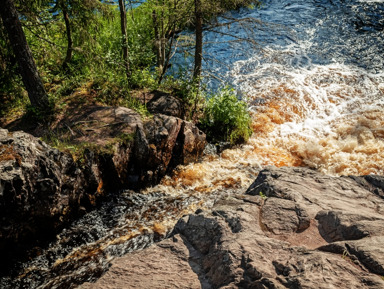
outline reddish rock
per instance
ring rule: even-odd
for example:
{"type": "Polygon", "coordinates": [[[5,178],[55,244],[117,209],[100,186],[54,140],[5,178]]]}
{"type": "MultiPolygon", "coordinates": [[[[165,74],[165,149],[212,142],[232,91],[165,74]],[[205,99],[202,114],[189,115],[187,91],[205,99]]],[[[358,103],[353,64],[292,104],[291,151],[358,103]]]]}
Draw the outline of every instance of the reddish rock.
{"type": "Polygon", "coordinates": [[[136,188],[149,186],[157,183],[167,173],[177,166],[198,159],[205,147],[205,135],[192,124],[175,117],[155,114],[151,120],[143,122],[140,116],[131,109],[119,107],[115,108],[94,106],[87,109],[87,114],[74,115],[66,125],[71,142],[83,149],[76,163],[70,154],[52,148],[40,140],[27,133],[19,132],[12,133],[0,128],[0,254],[5,252],[6,248],[23,243],[34,244],[30,240],[45,239],[66,224],[97,205],[110,193],[125,188],[136,188]]]}
{"type": "MultiPolygon", "coordinates": [[[[173,237],[144,250],[115,259],[109,271],[93,284],[83,284],[80,288],[243,288],[369,288],[375,289],[384,288],[384,252],[382,246],[384,239],[384,200],[375,193],[373,181],[366,186],[355,178],[337,177],[330,177],[305,168],[269,168],[261,172],[248,191],[248,195],[236,194],[218,201],[212,209],[183,217],[176,226],[173,237]]],[[[382,177],[376,176],[375,183],[381,184],[382,177]]]]}

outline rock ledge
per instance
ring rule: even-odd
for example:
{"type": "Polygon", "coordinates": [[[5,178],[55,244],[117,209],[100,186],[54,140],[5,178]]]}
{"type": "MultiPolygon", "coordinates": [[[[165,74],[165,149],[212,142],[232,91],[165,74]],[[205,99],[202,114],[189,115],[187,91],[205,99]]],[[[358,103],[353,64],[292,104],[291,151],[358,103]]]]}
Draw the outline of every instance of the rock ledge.
{"type": "Polygon", "coordinates": [[[72,115],[62,127],[67,127],[73,145],[92,144],[85,148],[79,160],[75,161],[69,153],[58,151],[32,135],[20,131],[12,132],[0,128],[0,257],[9,253],[7,249],[25,245],[30,246],[45,240],[71,221],[98,205],[103,199],[123,188],[136,189],[157,184],[165,174],[171,172],[177,165],[197,161],[202,154],[206,144],[205,135],[191,123],[176,117],[158,114],[145,121],[133,110],[121,107],[112,107],[92,106],[78,115],[72,115]]]}
{"type": "Polygon", "coordinates": [[[379,176],[355,177],[329,177],[305,168],[271,168],[262,171],[245,195],[241,194],[220,201],[209,211],[203,211],[183,217],[176,226],[172,237],[144,250],[115,259],[110,270],[94,284],[86,283],[80,288],[267,288],[384,288],[384,248],[384,201],[379,195],[384,178],[379,176]]]}

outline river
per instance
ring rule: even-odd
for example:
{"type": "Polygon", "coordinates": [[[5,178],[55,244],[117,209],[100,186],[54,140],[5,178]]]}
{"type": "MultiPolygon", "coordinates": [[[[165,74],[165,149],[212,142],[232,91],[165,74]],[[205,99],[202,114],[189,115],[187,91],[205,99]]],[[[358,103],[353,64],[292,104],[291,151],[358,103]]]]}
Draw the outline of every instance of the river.
{"type": "Polygon", "coordinates": [[[218,81],[230,82],[249,104],[249,109],[253,117],[252,127],[255,132],[248,143],[240,147],[223,151],[220,155],[207,154],[201,162],[179,167],[171,177],[167,177],[157,186],[138,193],[126,191],[115,197],[98,210],[89,213],[65,230],[45,249],[35,248],[37,255],[28,262],[16,265],[12,276],[0,278],[0,288],[73,288],[85,281],[94,280],[104,272],[113,258],[145,247],[167,235],[179,217],[200,208],[209,207],[219,198],[224,197],[234,191],[243,191],[252,183],[260,169],[268,165],[283,166],[307,166],[330,175],[341,175],[384,174],[384,0],[343,1],[339,0],[294,0],[290,1],[268,0],[258,9],[243,9],[219,20],[227,24],[205,34],[205,71],[214,77],[208,85],[217,86],[218,81]],[[246,20],[233,22],[229,17],[246,20]]]}

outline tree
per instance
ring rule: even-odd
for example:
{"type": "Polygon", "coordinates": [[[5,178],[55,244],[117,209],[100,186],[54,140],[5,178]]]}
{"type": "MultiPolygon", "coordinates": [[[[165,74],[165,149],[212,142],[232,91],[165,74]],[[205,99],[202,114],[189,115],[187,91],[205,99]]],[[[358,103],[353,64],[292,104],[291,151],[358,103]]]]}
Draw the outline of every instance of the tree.
{"type": "Polygon", "coordinates": [[[123,58],[124,66],[126,71],[126,75],[128,80],[129,81],[131,73],[130,70],[130,66],[128,56],[128,49],[127,28],[126,29],[127,24],[125,3],[125,1],[124,0],[119,0],[120,20],[121,29],[122,37],[122,46],[123,58]]]}
{"type": "Polygon", "coordinates": [[[193,8],[193,1],[187,0],[154,0],[149,3],[152,7],[152,18],[154,37],[154,49],[156,56],[158,72],[158,83],[161,82],[169,66],[170,61],[172,57],[172,50],[174,42],[177,37],[177,33],[181,31],[191,24],[191,8],[193,8]]]}
{"type": "MultiPolygon", "coordinates": [[[[46,34],[48,30],[53,35],[61,35],[61,29],[61,25],[58,25],[61,14],[65,26],[66,48],[65,56],[62,65],[63,71],[68,72],[75,52],[85,54],[92,52],[88,44],[96,42],[91,37],[97,35],[97,33],[92,34],[91,29],[98,26],[100,19],[100,11],[103,17],[108,14],[108,5],[98,0],[89,0],[85,1],[81,0],[41,0],[37,1],[27,0],[18,0],[23,2],[21,13],[26,20],[23,24],[30,31],[34,30],[33,34],[39,33],[46,34]],[[60,32],[59,34],[54,33],[55,29],[60,32]],[[88,45],[87,49],[83,49],[84,45],[88,45]]],[[[54,42],[60,43],[61,40],[53,39],[54,42]]],[[[46,41],[47,39],[42,39],[46,41]]]]}
{"type": "Polygon", "coordinates": [[[59,5],[62,11],[66,29],[67,41],[67,49],[66,56],[62,65],[62,66],[64,70],[68,70],[68,64],[71,62],[72,58],[73,43],[72,38],[71,27],[67,7],[63,0],[59,0],[59,5]]]}
{"type": "Polygon", "coordinates": [[[203,38],[202,16],[202,13],[201,0],[194,0],[195,6],[195,49],[194,66],[193,79],[198,89],[200,85],[201,72],[202,68],[203,38]]]}
{"type": "Polygon", "coordinates": [[[0,14],[14,53],[16,57],[22,79],[26,89],[32,106],[38,110],[47,112],[50,108],[48,97],[36,67],[31,51],[29,47],[23,30],[21,25],[17,11],[12,0],[3,0],[0,6],[0,14]]]}

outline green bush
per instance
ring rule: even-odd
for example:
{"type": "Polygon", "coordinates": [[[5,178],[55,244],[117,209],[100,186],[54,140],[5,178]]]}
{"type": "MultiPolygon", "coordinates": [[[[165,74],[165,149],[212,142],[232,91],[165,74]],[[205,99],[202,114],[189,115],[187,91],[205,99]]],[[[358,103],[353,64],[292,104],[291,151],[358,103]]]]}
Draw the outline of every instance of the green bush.
{"type": "Polygon", "coordinates": [[[134,88],[143,88],[156,89],[158,85],[158,84],[155,78],[155,74],[151,72],[149,68],[145,68],[141,69],[134,69],[132,72],[130,79],[130,86],[134,88]]]}
{"type": "Polygon", "coordinates": [[[232,144],[236,144],[246,142],[250,136],[252,132],[250,128],[251,118],[247,110],[247,104],[243,101],[238,99],[235,94],[233,89],[226,87],[208,99],[206,104],[204,116],[201,122],[202,129],[205,131],[210,141],[228,141],[232,144]]]}

